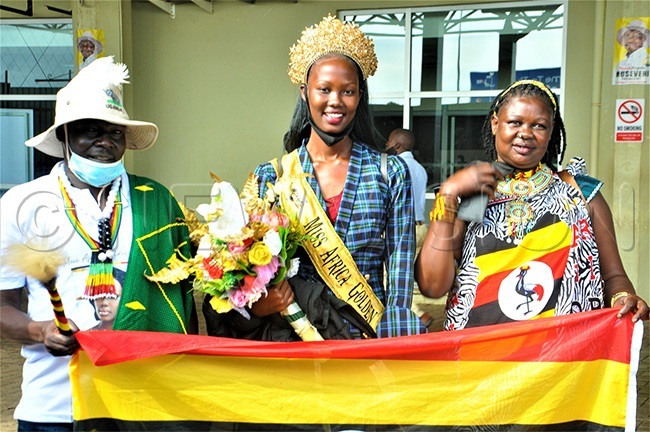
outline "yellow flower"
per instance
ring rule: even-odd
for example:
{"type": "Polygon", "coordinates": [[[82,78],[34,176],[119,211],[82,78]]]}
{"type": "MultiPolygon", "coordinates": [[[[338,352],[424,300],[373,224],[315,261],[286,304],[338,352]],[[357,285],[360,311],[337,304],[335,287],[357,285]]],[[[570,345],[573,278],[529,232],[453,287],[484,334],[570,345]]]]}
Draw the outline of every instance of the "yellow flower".
{"type": "Polygon", "coordinates": [[[249,252],[249,260],[251,264],[261,266],[269,264],[272,258],[272,255],[268,247],[262,241],[254,243],[249,252]]]}
{"type": "Polygon", "coordinates": [[[223,254],[217,262],[223,269],[225,273],[226,272],[233,271],[237,269],[238,267],[237,261],[232,255],[228,254],[223,254]]]}
{"type": "Polygon", "coordinates": [[[211,301],[210,299],[210,304],[217,313],[225,313],[231,310],[232,306],[229,302],[227,298],[225,299],[220,298],[216,297],[212,297],[211,301]]]}

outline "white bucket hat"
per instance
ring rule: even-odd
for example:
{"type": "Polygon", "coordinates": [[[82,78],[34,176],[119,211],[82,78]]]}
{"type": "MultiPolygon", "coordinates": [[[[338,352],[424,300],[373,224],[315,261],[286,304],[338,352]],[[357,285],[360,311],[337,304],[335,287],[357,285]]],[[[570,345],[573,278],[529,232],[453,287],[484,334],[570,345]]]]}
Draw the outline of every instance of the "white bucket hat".
{"type": "Polygon", "coordinates": [[[127,149],[143,150],[152,146],[156,141],[158,134],[158,128],[154,123],[131,120],[123,106],[122,83],[128,83],[129,73],[126,65],[114,63],[112,55],[94,61],[82,70],[64,87],[57,92],[55,112],[55,122],[49,129],[25,142],[26,146],[33,147],[47,154],[56,157],[63,158],[63,143],[56,137],[56,129],[64,124],[83,119],[92,119],[101,120],[114,124],[126,126],[126,145],[127,149]]]}

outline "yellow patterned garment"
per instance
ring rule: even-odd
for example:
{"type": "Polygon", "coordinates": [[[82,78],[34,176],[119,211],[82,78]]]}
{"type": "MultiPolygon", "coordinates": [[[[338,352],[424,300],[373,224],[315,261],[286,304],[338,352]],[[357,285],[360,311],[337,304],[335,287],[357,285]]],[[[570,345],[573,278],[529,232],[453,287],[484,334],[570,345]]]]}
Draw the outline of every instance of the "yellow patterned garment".
{"type": "Polygon", "coordinates": [[[586,205],[579,191],[543,166],[530,179],[530,184],[508,184],[509,179],[498,187],[494,199],[490,201],[483,222],[468,225],[455,283],[448,297],[445,325],[445,330],[455,330],[470,327],[574,313],[603,307],[603,283],[601,279],[598,249],[586,205]]]}

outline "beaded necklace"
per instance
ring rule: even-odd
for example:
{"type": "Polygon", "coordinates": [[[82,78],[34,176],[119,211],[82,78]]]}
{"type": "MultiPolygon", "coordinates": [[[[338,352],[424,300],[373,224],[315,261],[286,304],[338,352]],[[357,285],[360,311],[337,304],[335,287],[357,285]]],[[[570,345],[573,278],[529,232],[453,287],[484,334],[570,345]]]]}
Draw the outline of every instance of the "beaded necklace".
{"type": "Polygon", "coordinates": [[[98,221],[98,241],[94,240],[84,229],[77,215],[77,210],[70,193],[73,189],[64,173],[59,172],[59,185],[64,202],[66,215],[75,230],[91,249],[91,258],[84,293],[81,298],[94,300],[100,298],[117,298],[114,282],[112,259],[114,255],[113,247],[120,227],[122,212],[122,207],[120,190],[121,178],[117,177],[113,182],[104,208],[98,221]]]}
{"type": "Polygon", "coordinates": [[[532,229],[535,218],[535,213],[532,207],[528,201],[531,197],[539,193],[543,190],[551,183],[552,175],[551,169],[546,166],[539,163],[537,167],[531,170],[523,172],[516,172],[506,176],[503,180],[498,182],[496,190],[498,194],[510,200],[506,203],[507,233],[509,237],[507,240],[519,244],[525,235],[532,229]]]}

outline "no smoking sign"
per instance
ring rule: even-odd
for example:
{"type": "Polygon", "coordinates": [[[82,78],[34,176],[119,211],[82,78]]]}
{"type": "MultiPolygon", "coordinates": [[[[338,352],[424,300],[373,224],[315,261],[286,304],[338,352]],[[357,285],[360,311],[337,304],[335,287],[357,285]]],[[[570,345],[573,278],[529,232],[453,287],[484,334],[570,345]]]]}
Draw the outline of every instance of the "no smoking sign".
{"type": "Polygon", "coordinates": [[[644,99],[617,99],[615,142],[642,142],[644,131],[644,99]]]}

